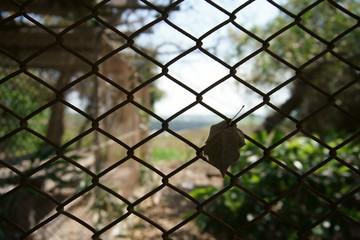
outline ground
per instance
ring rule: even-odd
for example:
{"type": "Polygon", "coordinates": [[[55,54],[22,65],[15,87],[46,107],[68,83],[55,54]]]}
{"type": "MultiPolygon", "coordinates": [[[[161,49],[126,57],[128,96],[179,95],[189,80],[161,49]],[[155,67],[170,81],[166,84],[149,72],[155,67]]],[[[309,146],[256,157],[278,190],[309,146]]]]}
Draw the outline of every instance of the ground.
{"type": "MultiPolygon", "coordinates": [[[[184,220],[186,213],[190,213],[195,211],[195,204],[185,198],[170,188],[165,188],[140,204],[139,211],[152,220],[161,225],[164,229],[168,230],[184,220]]],[[[189,191],[196,186],[221,186],[222,182],[221,176],[217,169],[216,169],[204,161],[199,161],[181,171],[172,178],[170,178],[170,183],[183,190],[189,191]],[[209,177],[209,175],[213,175],[215,177],[209,177]]],[[[131,237],[128,239],[137,240],[144,240],[142,239],[155,240],[161,239],[162,232],[145,221],[137,218],[138,224],[135,224],[136,228],[131,233],[131,237]]],[[[174,240],[193,240],[197,239],[206,240],[212,240],[216,239],[207,234],[201,234],[197,226],[194,221],[191,221],[170,236],[174,240]]],[[[183,163],[175,162],[157,162],[157,168],[164,172],[168,172],[180,166],[183,163]]]]}

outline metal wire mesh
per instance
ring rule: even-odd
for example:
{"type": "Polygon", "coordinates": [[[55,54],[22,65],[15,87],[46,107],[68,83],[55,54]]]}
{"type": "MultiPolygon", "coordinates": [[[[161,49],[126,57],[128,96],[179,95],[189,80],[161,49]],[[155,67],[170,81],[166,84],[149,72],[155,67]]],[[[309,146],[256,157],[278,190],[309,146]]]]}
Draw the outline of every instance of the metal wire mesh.
{"type": "MultiPolygon", "coordinates": [[[[359,176],[360,172],[358,168],[337,156],[337,151],[360,136],[358,131],[336,146],[331,146],[304,128],[304,124],[311,123],[312,117],[330,106],[335,108],[355,121],[360,121],[354,114],[344,109],[335,101],[339,94],[359,83],[359,76],[334,93],[329,93],[302,76],[303,70],[325,55],[330,54],[345,64],[359,71],[360,67],[336,52],[334,48],[338,41],[359,27],[359,17],[335,1],[326,1],[348,17],[357,20],[356,24],[329,40],[317,34],[302,23],[302,16],[324,1],[315,1],[297,14],[293,13],[291,9],[286,9],[274,1],[268,0],[268,2],[293,20],[265,39],[259,37],[234,21],[239,13],[253,1],[242,2],[232,13],[213,1],[205,1],[212,7],[227,16],[226,20],[209,30],[200,37],[195,37],[168,19],[170,12],[179,7],[183,1],[175,1],[165,7],[159,7],[148,1],[142,0],[141,8],[150,9],[158,13],[158,18],[128,35],[119,30],[109,22],[105,21],[100,13],[111,0],[97,1],[74,1],[85,13],[66,28],[56,31],[40,21],[31,10],[43,1],[20,1],[10,0],[2,5],[11,14],[0,20],[3,25],[20,16],[33,25],[33,32],[40,31],[47,35],[47,39],[39,39],[40,48],[25,58],[14,55],[7,46],[0,46],[0,53],[18,67],[8,71],[0,81],[0,86],[12,81],[15,76],[25,73],[42,88],[51,90],[56,96],[53,100],[35,108],[32,112],[26,113],[25,117],[1,103],[0,107],[2,111],[11,116],[18,125],[0,138],[0,142],[6,142],[14,135],[24,131],[28,132],[49,146],[54,152],[45,162],[38,165],[30,171],[23,172],[20,167],[0,158],[0,163],[18,182],[9,189],[2,187],[0,200],[6,200],[16,195],[18,191],[26,187],[48,201],[56,211],[35,224],[30,229],[22,229],[21,224],[2,217],[1,220],[17,231],[19,239],[36,239],[34,234],[51,223],[65,217],[72,220],[90,232],[92,239],[101,239],[105,233],[131,216],[136,216],[161,232],[163,239],[171,239],[176,232],[200,215],[206,216],[233,233],[234,239],[244,231],[254,226],[265,216],[270,215],[296,232],[299,239],[304,239],[311,230],[333,215],[337,214],[356,227],[360,228],[359,219],[353,219],[342,212],[338,207],[349,198],[359,194],[360,186],[354,188],[336,200],[330,198],[306,183],[306,179],[329,162],[333,160],[351,170],[352,174],[359,176]],[[235,174],[228,172],[230,183],[204,201],[197,200],[187,192],[171,183],[171,178],[196,162],[206,160],[200,147],[169,127],[169,123],[191,108],[200,105],[224,119],[229,119],[221,111],[210,106],[203,101],[204,96],[229,78],[233,79],[260,95],[263,99],[260,103],[238,117],[235,122],[245,119],[260,108],[266,106],[285,117],[297,127],[271,146],[265,146],[246,135],[246,139],[263,151],[264,157],[235,174]],[[62,103],[80,115],[92,126],[64,144],[59,144],[41,134],[29,124],[32,119],[49,107],[57,103],[62,103]],[[190,53],[198,50],[229,70],[228,74],[200,92],[195,91],[169,73],[170,66],[190,53]],[[165,131],[197,152],[196,156],[166,175],[137,154],[138,149],[165,131]],[[193,42],[193,47],[181,53],[166,64],[162,64],[147,52],[134,45],[134,38],[154,27],[160,22],[164,22],[179,33],[185,36],[193,42]],[[168,118],[164,119],[134,97],[162,76],[166,77],[193,95],[194,101],[168,118]],[[65,150],[92,132],[99,132],[124,149],[125,156],[95,173],[65,150]],[[258,49],[233,65],[222,60],[203,47],[203,40],[228,24],[232,24],[239,30],[262,44],[258,49]],[[130,158],[139,165],[157,174],[161,179],[161,183],[153,189],[133,201],[101,182],[114,169],[121,168],[130,158]],[[91,182],[78,192],[65,200],[56,198],[53,194],[43,190],[30,180],[32,176],[39,175],[60,158],[75,168],[80,173],[85,173],[91,182]],[[140,204],[164,188],[169,188],[182,196],[192,203],[194,207],[193,213],[171,228],[166,228],[137,209],[140,204]],[[129,88],[123,86],[113,79],[102,74],[100,65],[114,56],[124,50],[133,51],[161,69],[161,73],[141,81],[129,88]],[[236,69],[264,51],[295,72],[294,76],[266,93],[262,91],[236,74],[236,69]],[[40,77],[35,75],[27,69],[45,53],[55,48],[61,48],[72,58],[80,59],[78,66],[85,70],[86,74],[56,89],[40,77]],[[123,95],[123,99],[101,113],[89,113],[72,104],[63,98],[64,93],[79,83],[88,81],[92,77],[100,78],[123,95]],[[300,173],[271,156],[271,151],[300,132],[317,143],[328,152],[328,157],[304,173],[300,173]],[[263,198],[238,181],[245,174],[266,161],[270,161],[297,179],[297,184],[280,196],[271,201],[263,198]],[[130,105],[162,123],[160,129],[131,143],[125,141],[104,128],[100,123],[103,119],[130,105]],[[263,210],[261,214],[237,229],[206,209],[217,199],[232,188],[237,188],[252,197],[263,210]],[[271,102],[271,96],[295,81],[299,81],[323,95],[328,101],[304,119],[297,119],[271,102]],[[270,48],[272,40],[293,27],[298,27],[326,47],[299,66],[295,66],[270,48]],[[121,215],[99,229],[95,228],[84,219],[80,218],[70,210],[70,206],[76,205],[78,201],[87,202],[82,197],[96,189],[118,199],[116,204],[124,206],[121,215]],[[278,213],[275,208],[278,202],[286,199],[301,188],[306,190],[326,204],[327,211],[305,228],[297,225],[278,213]],[[119,46],[106,51],[101,58],[92,56],[94,44],[90,40],[80,43],[82,50],[66,41],[72,31],[90,19],[96,21],[100,26],[99,31],[109,30],[125,42],[119,46]]],[[[98,32],[82,33],[85,38],[92,39],[96,38],[98,32]]],[[[54,7],[51,11],[62,12],[61,6],[66,6],[66,1],[59,1],[59,7],[54,7]]],[[[17,205],[27,205],[25,200],[13,203],[17,205]]],[[[69,68],[65,64],[62,69],[69,68]]]]}

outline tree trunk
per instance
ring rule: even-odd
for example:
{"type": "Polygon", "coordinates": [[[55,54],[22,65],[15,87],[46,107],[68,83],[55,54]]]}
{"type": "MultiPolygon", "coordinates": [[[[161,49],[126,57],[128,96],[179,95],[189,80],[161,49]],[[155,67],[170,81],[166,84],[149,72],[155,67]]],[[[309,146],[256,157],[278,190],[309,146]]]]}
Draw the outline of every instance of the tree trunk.
{"type": "MultiPolygon", "coordinates": [[[[291,92],[291,95],[289,99],[279,107],[282,111],[288,114],[295,110],[299,110],[299,115],[305,116],[311,113],[318,106],[322,105],[328,101],[327,98],[320,93],[316,93],[316,89],[312,91],[312,87],[305,83],[300,79],[296,79],[294,82],[295,85],[291,92]]],[[[349,98],[355,99],[353,100],[344,101],[344,105],[342,107],[355,116],[346,118],[341,115],[330,115],[329,112],[324,112],[312,117],[311,124],[307,126],[307,129],[311,131],[319,131],[328,128],[323,122],[330,122],[335,129],[350,131],[349,132],[358,130],[358,119],[356,119],[356,114],[358,111],[347,108],[356,108],[357,87],[354,85],[337,97],[338,99],[342,95],[348,94],[349,98]],[[349,92],[354,92],[354,94],[349,94],[349,92]]],[[[321,59],[310,65],[311,66],[304,69],[301,74],[302,78],[308,82],[321,86],[321,84],[329,84],[322,74],[329,72],[329,69],[338,68],[343,71],[345,70],[339,68],[337,59],[321,59]],[[326,81],[321,81],[321,79],[326,81]]],[[[277,112],[266,117],[262,128],[269,132],[273,130],[287,117],[277,112]]],[[[341,80],[345,84],[351,81],[357,77],[358,72],[352,68],[348,67],[348,72],[343,72],[342,76],[337,76],[339,82],[341,80]]],[[[347,60],[353,62],[360,58],[358,54],[346,57],[347,60]]],[[[334,88],[330,93],[336,92],[338,89],[334,88]]]]}
{"type": "MultiPolygon", "coordinates": [[[[49,122],[48,123],[47,138],[58,145],[61,145],[62,138],[65,130],[64,118],[65,114],[65,105],[61,103],[57,103],[53,105],[52,104],[50,111],[51,111],[50,116],[49,122]]],[[[57,83],[56,88],[59,89],[67,85],[70,81],[70,71],[66,72],[62,72],[60,76],[57,83]]],[[[63,97],[66,98],[65,94],[63,97]]]]}
{"type": "MultiPolygon", "coordinates": [[[[291,96],[288,100],[279,107],[282,111],[288,114],[290,114],[293,110],[298,109],[299,109],[301,103],[305,95],[303,91],[304,89],[304,84],[300,81],[302,80],[296,80],[294,89],[292,89],[291,96]]],[[[281,121],[283,121],[286,117],[286,116],[277,112],[276,112],[266,117],[263,128],[268,132],[269,132],[273,130],[279,125],[281,121]]]]}

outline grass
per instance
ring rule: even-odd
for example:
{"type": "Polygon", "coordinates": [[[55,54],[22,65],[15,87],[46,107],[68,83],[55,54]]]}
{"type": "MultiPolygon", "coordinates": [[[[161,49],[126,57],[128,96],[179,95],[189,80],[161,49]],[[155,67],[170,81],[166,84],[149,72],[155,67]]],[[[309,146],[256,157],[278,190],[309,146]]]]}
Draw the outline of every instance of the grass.
{"type": "Polygon", "coordinates": [[[170,148],[154,148],[151,150],[152,160],[153,162],[166,161],[178,161],[184,159],[185,159],[187,154],[185,152],[170,148]]]}
{"type": "MultiPolygon", "coordinates": [[[[170,161],[185,162],[193,158],[196,154],[196,150],[192,147],[186,143],[167,133],[161,134],[152,140],[150,147],[151,157],[151,162],[170,161]]],[[[200,147],[204,144],[208,133],[208,129],[206,126],[205,128],[193,129],[188,130],[184,130],[177,132],[179,134],[183,137],[197,146],[200,147]]]]}

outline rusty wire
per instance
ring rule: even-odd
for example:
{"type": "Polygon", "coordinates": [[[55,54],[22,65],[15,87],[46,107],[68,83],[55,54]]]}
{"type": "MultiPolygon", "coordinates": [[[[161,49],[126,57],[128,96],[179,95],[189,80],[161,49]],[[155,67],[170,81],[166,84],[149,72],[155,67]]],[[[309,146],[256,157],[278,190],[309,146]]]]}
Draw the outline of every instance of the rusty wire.
{"type": "MultiPolygon", "coordinates": [[[[0,80],[0,85],[8,81],[20,73],[31,75],[34,80],[55,92],[56,98],[24,117],[0,104],[0,108],[18,120],[20,126],[0,138],[0,142],[5,141],[12,136],[21,131],[30,132],[57,150],[56,155],[45,163],[26,173],[22,172],[1,159],[0,164],[8,168],[21,178],[19,185],[0,196],[0,200],[5,199],[12,195],[25,186],[32,189],[51,201],[56,205],[56,213],[39,223],[31,229],[22,229],[14,222],[7,222],[23,233],[20,239],[24,239],[59,216],[64,215],[74,220],[93,233],[92,239],[101,239],[101,235],[132,214],[137,216],[161,231],[163,239],[171,239],[171,235],[201,214],[205,215],[221,224],[235,235],[254,225],[266,215],[270,214],[285,224],[296,229],[298,237],[302,238],[309,231],[328,217],[336,213],[345,215],[336,207],[351,196],[359,192],[359,186],[336,201],[331,199],[304,182],[305,178],[333,159],[360,175],[358,169],[336,156],[336,151],[359,136],[358,132],[336,147],[328,146],[325,142],[308,132],[302,127],[305,122],[311,122],[312,116],[331,105],[353,119],[355,117],[335,103],[336,96],[359,82],[359,76],[333,94],[328,93],[301,76],[303,69],[321,57],[328,53],[359,71],[359,67],[348,61],[333,50],[336,42],[350,32],[359,27],[359,17],[331,0],[327,1],[345,14],[357,20],[357,24],[345,30],[335,38],[329,41],[316,34],[301,23],[302,15],[319,5],[323,0],[316,1],[297,14],[292,13],[289,9],[285,9],[274,1],[267,1],[281,11],[291,17],[293,21],[270,36],[266,39],[262,39],[235,22],[236,16],[243,9],[254,1],[248,1],[230,12],[210,0],[206,2],[229,17],[228,19],[209,30],[198,39],[170,21],[168,17],[171,10],[179,6],[182,1],[175,1],[163,10],[146,0],[142,1],[145,6],[158,12],[160,16],[155,20],[142,27],[129,36],[123,33],[99,16],[98,12],[109,0],[104,0],[94,6],[84,5],[90,13],[58,33],[54,32],[28,14],[27,8],[34,1],[26,1],[21,4],[14,0],[12,3],[17,6],[18,11],[5,19],[1,20],[0,24],[4,24],[20,15],[55,38],[55,41],[39,50],[24,60],[19,59],[0,47],[0,52],[18,64],[18,70],[0,80]],[[249,136],[245,136],[247,140],[251,142],[263,150],[264,154],[262,158],[234,175],[229,172],[227,174],[231,179],[230,184],[225,186],[217,193],[202,202],[194,198],[184,191],[168,182],[170,178],[197,161],[206,160],[200,148],[170,128],[168,123],[196,105],[201,105],[218,116],[227,119],[225,115],[202,101],[205,94],[231,77],[240,83],[263,97],[263,101],[233,121],[238,122],[262,107],[266,105],[296,124],[296,129],[271,146],[266,147],[257,142],[249,136]],[[88,119],[92,124],[91,128],[63,145],[59,146],[29,127],[27,121],[57,102],[62,103],[88,119]],[[59,46],[83,61],[88,65],[90,70],[86,74],[60,89],[56,89],[28,71],[27,65],[30,61],[55,46],[59,46]],[[92,183],[84,189],[61,203],[48,193],[26,181],[32,176],[60,158],[64,159],[82,170],[92,178],[92,183]],[[67,156],[64,152],[66,148],[90,133],[98,131],[127,149],[127,156],[99,173],[95,174],[88,169],[67,156]],[[98,117],[92,116],[66,101],[63,97],[64,92],[88,77],[94,75],[105,81],[126,95],[127,99],[98,117]],[[126,40],[126,43],[94,62],[66,46],[63,42],[63,37],[72,30],[90,19],[94,19],[126,40]],[[66,206],[95,187],[101,188],[127,204],[127,212],[100,230],[94,228],[83,220],[64,210],[66,206]],[[128,160],[133,159],[150,170],[162,177],[162,184],[133,202],[99,182],[100,178],[128,160]],[[131,147],[99,126],[99,121],[130,103],[162,123],[161,129],[151,134],[131,147]],[[99,65],[123,49],[130,49],[162,69],[160,73],[145,81],[129,91],[99,72],[99,65]],[[134,154],[135,150],[163,132],[167,132],[192,148],[196,151],[197,155],[167,175],[134,154]],[[151,110],[134,100],[134,96],[138,91],[152,83],[164,76],[194,95],[195,101],[166,119],[162,118],[151,110]],[[178,60],[195,50],[199,50],[229,70],[228,74],[200,92],[195,91],[173,76],[169,74],[169,67],[178,60]],[[196,205],[196,212],[170,229],[166,229],[156,222],[135,209],[139,204],[165,187],[169,187],[196,205]],[[134,45],[134,37],[146,31],[162,21],[193,41],[194,46],[180,54],[166,64],[162,64],[148,54],[134,45]],[[237,179],[266,160],[270,160],[297,178],[298,184],[281,195],[269,202],[239,183],[237,179]],[[305,173],[301,174],[270,156],[270,151],[299,133],[302,133],[318,143],[329,151],[329,157],[305,173]],[[217,57],[201,46],[205,38],[228,24],[232,24],[240,30],[261,43],[261,47],[232,66],[217,57]],[[240,228],[236,229],[204,208],[234,186],[254,197],[264,209],[263,213],[247,223],[240,228]],[[236,75],[235,69],[262,52],[267,53],[296,72],[294,76],[270,91],[265,93],[236,75]],[[272,209],[277,202],[283,199],[302,187],[323,200],[330,206],[329,211],[307,229],[303,229],[289,221],[272,209]],[[270,102],[271,95],[296,80],[316,90],[327,98],[328,102],[306,118],[298,120],[282,110],[277,106],[270,102]],[[326,46],[324,50],[300,66],[295,66],[269,49],[270,41],[289,29],[296,25],[326,46]]],[[[360,227],[359,222],[352,220],[346,216],[342,216],[360,227]]]]}

